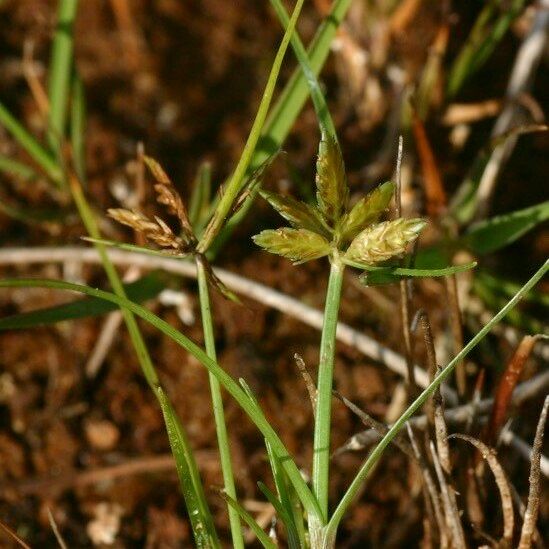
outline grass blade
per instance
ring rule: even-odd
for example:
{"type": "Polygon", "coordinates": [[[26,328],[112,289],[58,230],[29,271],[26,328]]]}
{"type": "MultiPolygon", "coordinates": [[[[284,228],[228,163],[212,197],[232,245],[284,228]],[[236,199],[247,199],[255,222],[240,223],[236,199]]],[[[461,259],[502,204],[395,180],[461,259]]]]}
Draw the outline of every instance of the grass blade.
{"type": "Polygon", "coordinates": [[[62,172],[56,161],[44,147],[26,130],[6,107],[0,103],[0,123],[12,136],[57,186],[61,186],[62,178],[62,172]]]}
{"type": "Polygon", "coordinates": [[[222,491],[221,495],[227,502],[238,514],[242,520],[249,526],[256,536],[259,541],[265,549],[277,549],[277,545],[273,542],[249,512],[237,501],[222,491]]]}
{"type": "Polygon", "coordinates": [[[338,526],[343,516],[357,494],[363,482],[382,456],[385,450],[411,417],[418,410],[453,371],[456,365],[460,363],[485,337],[497,323],[505,317],[509,311],[513,309],[526,293],[538,283],[546,274],[549,270],[549,260],[547,260],[521,288],[509,302],[490,320],[448,364],[435,378],[432,382],[407,409],[395,423],[370,454],[364,463],[334,512],[326,528],[326,536],[335,537],[338,526]]]}
{"type": "Polygon", "coordinates": [[[70,134],[73,157],[74,168],[80,180],[85,183],[86,181],[85,145],[86,119],[86,101],[83,83],[77,71],[74,71],[72,81],[71,117],[70,134]]]}
{"type": "MultiPolygon", "coordinates": [[[[0,330],[6,330],[23,329],[49,325],[59,322],[84,318],[100,316],[117,309],[115,305],[96,298],[88,298],[61,305],[5,317],[0,320],[0,330]]],[[[165,286],[156,275],[152,274],[143,277],[135,282],[124,285],[125,293],[131,301],[143,302],[156,296],[165,286]]]]}
{"type": "Polygon", "coordinates": [[[284,56],[288,46],[290,38],[294,31],[297,20],[305,0],[297,0],[293,13],[274,60],[258,111],[245,146],[238,163],[226,186],[224,193],[219,202],[210,223],[206,229],[196,249],[201,253],[205,253],[219,232],[226,218],[229,214],[240,191],[247,172],[250,166],[256,146],[260,137],[272,98],[284,56]]]}
{"type": "Polygon", "coordinates": [[[70,85],[73,62],[73,28],[78,6],[78,0],[60,0],[58,5],[57,24],[52,46],[48,75],[48,96],[50,108],[48,115],[48,138],[51,146],[55,153],[59,153],[62,141],[65,135],[65,129],[70,92],[70,85]]]}
{"type": "Polygon", "coordinates": [[[496,251],[510,244],[541,223],[549,219],[549,200],[531,207],[502,215],[493,217],[487,220],[472,225],[465,235],[462,240],[463,244],[469,248],[475,253],[482,255],[496,251]]]}
{"type": "Polygon", "coordinates": [[[3,155],[0,155],[0,172],[3,172],[7,174],[26,181],[29,181],[37,178],[38,174],[34,171],[32,167],[22,162],[13,159],[3,155]]]}
{"type": "Polygon", "coordinates": [[[203,488],[198,470],[189,441],[169,400],[162,388],[159,384],[156,388],[156,394],[160,404],[164,418],[173,455],[175,459],[177,471],[185,501],[196,544],[199,549],[216,548],[220,546],[211,514],[207,505],[203,488]]]}
{"type": "MultiPolygon", "coordinates": [[[[304,481],[299,470],[282,442],[265,417],[247,395],[231,377],[197,345],[172,326],[148,310],[123,296],[81,285],[55,280],[33,279],[8,279],[0,281],[0,287],[39,287],[80,292],[86,295],[106,300],[141,318],[158,329],[191,354],[211,372],[215,375],[221,384],[237,402],[272,446],[279,457],[288,476],[295,488],[306,510],[315,515],[319,515],[318,503],[304,481]]],[[[154,368],[152,372],[147,369],[147,379],[154,375],[153,387],[156,394],[156,387],[160,384],[154,368]]]]}

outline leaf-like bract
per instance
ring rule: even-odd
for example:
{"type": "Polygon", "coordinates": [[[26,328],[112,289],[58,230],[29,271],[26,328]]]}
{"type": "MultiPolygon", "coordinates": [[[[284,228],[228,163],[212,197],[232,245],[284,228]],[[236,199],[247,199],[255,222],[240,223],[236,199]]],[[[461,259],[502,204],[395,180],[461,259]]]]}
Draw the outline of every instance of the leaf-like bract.
{"type": "Polygon", "coordinates": [[[366,196],[357,202],[350,212],[346,213],[343,217],[341,221],[340,229],[342,241],[351,241],[362,230],[368,225],[377,222],[383,211],[387,209],[393,195],[395,187],[394,183],[389,181],[383,184],[371,192],[366,196]]]}
{"type": "Polygon", "coordinates": [[[342,212],[346,205],[348,196],[348,189],[343,159],[339,145],[333,138],[327,137],[323,137],[319,145],[319,150],[316,170],[317,201],[320,209],[326,219],[333,222],[338,220],[342,212]]]}
{"type": "Polygon", "coordinates": [[[303,228],[321,234],[325,236],[329,236],[327,229],[323,224],[320,218],[318,211],[314,208],[307,204],[288,196],[284,196],[266,191],[261,191],[261,195],[268,201],[270,205],[296,229],[303,228]]]}
{"type": "Polygon", "coordinates": [[[253,237],[254,242],[261,247],[270,252],[290,259],[296,263],[301,263],[328,255],[332,248],[326,239],[314,232],[304,229],[281,228],[276,230],[265,230],[253,237]]]}
{"type": "Polygon", "coordinates": [[[352,261],[357,261],[368,265],[378,263],[387,260],[404,252],[409,244],[416,240],[420,232],[427,223],[423,220],[418,218],[412,219],[399,218],[395,220],[385,222],[368,227],[358,234],[349,247],[345,255],[346,258],[352,261]]]}

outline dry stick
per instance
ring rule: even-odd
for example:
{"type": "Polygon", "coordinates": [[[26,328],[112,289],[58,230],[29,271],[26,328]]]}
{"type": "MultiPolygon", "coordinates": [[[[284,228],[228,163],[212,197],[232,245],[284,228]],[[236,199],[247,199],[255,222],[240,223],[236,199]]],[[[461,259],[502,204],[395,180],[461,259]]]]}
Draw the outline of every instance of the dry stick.
{"type": "Polygon", "coordinates": [[[52,513],[49,507],[47,507],[48,519],[57,541],[61,549],[68,549],[68,548],[59,530],[52,513]]]}
{"type": "Polygon", "coordinates": [[[419,464],[427,491],[433,508],[440,536],[440,548],[445,549],[448,545],[448,530],[444,521],[442,512],[440,498],[435,483],[428,466],[419,449],[416,438],[410,425],[409,421],[406,426],[414,454],[419,464]]]}
{"type": "Polygon", "coordinates": [[[527,549],[531,547],[533,534],[534,534],[540,502],[540,460],[546,420],[549,407],[549,396],[546,396],[537,427],[533,447],[532,462],[529,479],[530,488],[528,498],[520,540],[518,547],[520,549],[527,549]]]}
{"type": "MultiPolygon", "coordinates": [[[[296,299],[276,291],[264,285],[217,267],[214,271],[228,288],[290,316],[320,331],[323,323],[323,312],[306,305],[296,299]]],[[[0,265],[23,265],[35,263],[50,263],[70,261],[100,264],[99,256],[95,249],[78,247],[46,247],[42,248],[8,248],[0,249],[0,265]]],[[[363,354],[384,365],[397,374],[406,377],[407,373],[406,362],[402,356],[346,324],[339,322],[337,330],[337,340],[357,350],[363,354]]],[[[159,269],[188,278],[196,278],[196,266],[192,263],[166,257],[155,256],[109,248],[106,252],[111,261],[118,266],[134,265],[147,270],[159,269]]],[[[416,365],[414,372],[417,383],[423,388],[429,384],[427,373],[416,365]]],[[[445,387],[444,392],[445,398],[452,403],[456,403],[456,394],[451,388],[445,387]]]]}
{"type": "Polygon", "coordinates": [[[17,544],[25,549],[31,549],[29,545],[24,542],[15,532],[1,521],[0,522],[0,529],[1,529],[7,533],[9,537],[11,537],[17,544]]]}
{"type": "MultiPolygon", "coordinates": [[[[513,406],[518,406],[524,402],[549,388],[549,370],[519,385],[514,392],[512,402],[513,406]]],[[[447,422],[460,423],[468,421],[471,414],[471,410],[476,410],[478,414],[484,414],[488,413],[493,405],[493,399],[489,398],[481,401],[475,404],[466,404],[445,411],[445,417],[447,422]]],[[[380,436],[374,431],[367,430],[357,434],[352,437],[341,447],[335,452],[335,456],[349,450],[361,450],[376,442],[380,436]]],[[[416,416],[410,419],[411,425],[416,428],[425,429],[428,424],[428,419],[426,415],[416,416]]]]}
{"type": "MultiPolygon", "coordinates": [[[[414,396],[417,392],[417,385],[415,377],[411,342],[410,325],[410,303],[407,285],[408,281],[404,279],[399,281],[400,293],[400,312],[402,328],[404,340],[408,387],[408,392],[409,396],[414,396]]],[[[397,219],[401,217],[402,210],[401,203],[401,179],[403,148],[403,137],[399,135],[397,159],[395,174],[396,187],[395,198],[395,213],[397,219]]]]}
{"type": "Polygon", "coordinates": [[[316,386],[308,370],[302,357],[297,353],[294,354],[294,359],[299,370],[302,376],[306,386],[312,406],[313,418],[316,414],[317,396],[317,391],[316,386]]]}
{"type": "MultiPolygon", "coordinates": [[[[528,90],[532,83],[536,68],[544,52],[548,34],[547,29],[549,22],[549,0],[540,0],[537,9],[537,13],[530,32],[522,44],[517,54],[508,85],[506,95],[507,104],[495,123],[492,133],[492,137],[497,137],[509,129],[516,121],[519,103],[518,99],[528,90]]],[[[476,214],[477,220],[485,217],[488,213],[491,199],[495,189],[498,176],[514,148],[517,141],[516,136],[509,139],[494,149],[481,178],[477,192],[478,202],[476,214]]]]}
{"type": "Polygon", "coordinates": [[[452,546],[458,549],[465,549],[467,547],[458,509],[454,490],[448,484],[433,443],[431,441],[430,449],[442,496],[442,501],[446,519],[446,523],[451,534],[452,546]]]}
{"type": "MultiPolygon", "coordinates": [[[[451,470],[451,464],[450,453],[447,438],[448,432],[446,422],[444,416],[444,403],[439,387],[433,393],[429,403],[428,415],[430,415],[434,426],[437,452],[442,466],[446,474],[450,474],[451,470]]],[[[430,379],[433,380],[439,371],[436,360],[436,355],[432,331],[429,319],[427,314],[422,308],[417,312],[410,330],[415,331],[415,327],[417,322],[421,323],[424,336],[424,341],[427,353],[428,370],[430,379]]]]}
{"type": "Polygon", "coordinates": [[[514,511],[509,483],[493,449],[477,439],[467,435],[459,434],[453,434],[448,438],[458,438],[466,441],[473,445],[478,450],[479,450],[493,472],[501,497],[503,517],[503,536],[499,546],[506,547],[510,547],[512,543],[513,530],[514,526],[514,511]]]}

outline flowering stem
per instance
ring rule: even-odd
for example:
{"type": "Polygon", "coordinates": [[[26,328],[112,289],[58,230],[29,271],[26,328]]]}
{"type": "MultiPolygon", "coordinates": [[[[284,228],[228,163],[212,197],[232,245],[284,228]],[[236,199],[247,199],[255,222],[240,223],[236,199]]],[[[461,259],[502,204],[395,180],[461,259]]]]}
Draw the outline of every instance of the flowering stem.
{"type": "Polygon", "coordinates": [[[330,446],[331,407],[336,333],[343,275],[345,267],[338,257],[332,259],[327,292],[321,341],[317,388],[317,403],[315,419],[313,469],[313,491],[318,501],[323,520],[328,521],[328,497],[330,446]]]}
{"type": "MultiPolygon", "coordinates": [[[[224,490],[226,494],[236,501],[237,499],[226,424],[220,384],[216,377],[210,372],[209,379],[212,402],[222,471],[224,482],[224,490]]],[[[197,256],[196,261],[200,305],[206,352],[212,360],[217,361],[208,283],[206,270],[201,256],[197,256]]],[[[244,549],[244,544],[241,523],[238,512],[229,504],[228,509],[233,546],[237,549],[244,549]]]]}

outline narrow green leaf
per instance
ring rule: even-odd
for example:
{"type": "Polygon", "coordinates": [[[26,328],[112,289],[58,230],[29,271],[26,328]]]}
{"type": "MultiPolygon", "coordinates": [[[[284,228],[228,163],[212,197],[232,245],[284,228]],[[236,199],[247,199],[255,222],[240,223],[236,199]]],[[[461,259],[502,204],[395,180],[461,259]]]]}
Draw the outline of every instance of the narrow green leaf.
{"type": "Polygon", "coordinates": [[[74,69],[72,79],[70,130],[70,134],[73,157],[74,167],[81,182],[85,185],[86,179],[85,139],[87,119],[86,106],[86,100],[84,86],[78,72],[74,69]]]}
{"type": "Polygon", "coordinates": [[[217,535],[214,524],[205,496],[197,465],[189,441],[167,396],[161,386],[156,386],[156,394],[161,407],[165,422],[171,449],[175,459],[176,467],[196,545],[200,549],[221,548],[217,535]]]}
{"type": "Polygon", "coordinates": [[[316,168],[317,201],[320,209],[327,221],[335,222],[339,220],[341,213],[346,206],[348,198],[348,189],[344,164],[343,159],[339,145],[333,138],[326,136],[322,136],[319,146],[318,158],[316,168]]]}
{"type": "Polygon", "coordinates": [[[360,275],[360,282],[366,286],[370,286],[393,283],[405,278],[416,277],[423,278],[440,277],[447,276],[475,268],[478,263],[472,262],[467,264],[455,266],[449,266],[445,268],[437,269],[417,269],[394,267],[383,267],[373,270],[371,266],[364,265],[354,262],[347,262],[350,266],[367,269],[369,271],[360,275]]]}
{"type": "MultiPolygon", "coordinates": [[[[87,298],[58,306],[41,309],[6,317],[0,319],[0,330],[15,329],[22,329],[48,325],[63,321],[99,316],[117,309],[116,305],[97,298],[87,298]]],[[[164,283],[154,274],[149,274],[134,282],[124,285],[128,298],[136,302],[143,302],[154,297],[164,289],[164,283]]]]}
{"type": "Polygon", "coordinates": [[[510,244],[541,223],[549,219],[549,200],[540,204],[525,209],[502,215],[493,217],[487,220],[472,225],[463,238],[462,243],[474,252],[482,255],[496,251],[510,244]]]}
{"type": "Polygon", "coordinates": [[[38,175],[31,166],[8,157],[0,154],[0,171],[15,177],[23,180],[28,181],[35,179],[39,176],[38,175]]]}
{"type": "Polygon", "coordinates": [[[302,228],[329,237],[331,236],[318,211],[313,207],[290,196],[284,196],[263,190],[260,193],[279,214],[283,217],[296,229],[302,228]]]}
{"type": "MultiPolygon", "coordinates": [[[[39,287],[63,290],[76,291],[92,297],[96,297],[115,304],[122,308],[125,312],[137,315],[158,329],[191,354],[214,375],[231,396],[235,399],[243,410],[258,428],[276,452],[306,511],[316,517],[321,517],[320,509],[317,501],[304,481],[298,468],[280,439],[258,407],[251,401],[249,397],[235,381],[213,360],[199,347],[175,328],[148,310],[125,297],[86,286],[57,280],[31,279],[8,279],[0,281],[0,287],[39,287]]],[[[158,378],[153,366],[144,371],[147,380],[155,389],[158,385],[158,378]]]]}
{"type": "Polygon", "coordinates": [[[415,241],[426,224],[424,220],[419,218],[411,219],[400,218],[392,221],[388,221],[368,227],[355,237],[344,256],[344,261],[347,260],[368,265],[381,262],[404,253],[408,245],[415,241]]]}
{"type": "Polygon", "coordinates": [[[252,166],[251,163],[254,157],[254,152],[258,143],[267,115],[283,60],[292,34],[305,0],[297,0],[289,23],[287,27],[275,57],[263,95],[262,99],[245,146],[238,163],[226,186],[223,194],[219,201],[210,223],[202,236],[197,248],[198,253],[205,253],[213,242],[233,208],[234,203],[242,188],[242,184],[247,173],[252,173],[259,166],[252,166]]]}
{"type": "Polygon", "coordinates": [[[253,237],[254,242],[259,246],[271,253],[277,254],[292,260],[296,264],[319,258],[328,255],[331,251],[331,247],[328,241],[324,238],[316,233],[303,229],[281,228],[276,230],[265,230],[253,237]]]}
{"type": "Polygon", "coordinates": [[[202,162],[199,167],[194,183],[189,205],[189,217],[194,230],[195,234],[199,235],[205,226],[210,207],[211,193],[211,162],[202,162]]]}
{"type": "Polygon", "coordinates": [[[0,102],[0,125],[4,127],[30,156],[36,163],[51,179],[59,187],[62,181],[62,171],[56,161],[52,156],[23,126],[4,105],[0,102]]]}
{"type": "Polygon", "coordinates": [[[337,529],[343,517],[360,490],[364,481],[369,475],[387,448],[413,415],[418,411],[437,389],[451,374],[457,365],[478,345],[497,323],[501,321],[518,303],[547,273],[549,269],[549,260],[547,260],[520,289],[515,295],[463,348],[437,375],[427,388],[419,395],[394,424],[368,456],[335,510],[325,530],[326,538],[335,539],[337,529]]]}
{"type": "Polygon", "coordinates": [[[170,251],[153,249],[137,245],[104,239],[103,238],[81,237],[85,241],[110,247],[124,250],[137,252],[149,255],[171,258],[186,258],[191,256],[188,254],[173,253],[170,251]]]}
{"type": "Polygon", "coordinates": [[[340,224],[340,232],[342,241],[347,242],[353,240],[361,230],[362,230],[368,225],[377,222],[382,214],[388,207],[394,192],[395,186],[393,182],[386,182],[358,201],[352,209],[342,217],[340,224]]]}
{"type": "Polygon", "coordinates": [[[235,511],[236,510],[243,522],[247,524],[252,530],[261,544],[266,549],[277,549],[277,545],[273,542],[253,517],[241,504],[224,492],[219,493],[235,511]]]}
{"type": "Polygon", "coordinates": [[[60,152],[61,145],[65,136],[65,129],[67,113],[69,107],[70,87],[70,82],[74,61],[73,56],[74,38],[73,33],[74,23],[78,6],[78,0],[58,0],[57,23],[52,45],[50,62],[48,69],[48,95],[49,101],[48,124],[48,136],[51,147],[56,154],[60,152]]]}

